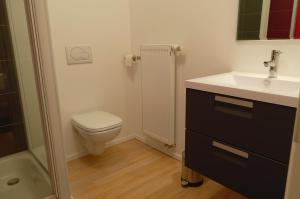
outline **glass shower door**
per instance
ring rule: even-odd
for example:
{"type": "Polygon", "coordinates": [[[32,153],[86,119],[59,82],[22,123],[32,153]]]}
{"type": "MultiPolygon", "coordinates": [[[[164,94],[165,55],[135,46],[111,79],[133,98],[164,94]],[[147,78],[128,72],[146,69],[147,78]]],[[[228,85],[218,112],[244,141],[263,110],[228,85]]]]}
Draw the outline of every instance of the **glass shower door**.
{"type": "Polygon", "coordinates": [[[22,114],[17,86],[17,80],[15,76],[14,61],[12,53],[12,49],[10,43],[10,34],[9,25],[5,14],[6,12],[4,2],[1,0],[0,3],[0,64],[0,157],[26,150],[27,146],[26,142],[26,138],[24,128],[22,114]]]}
{"type": "Polygon", "coordinates": [[[24,121],[27,137],[28,144],[28,148],[44,167],[47,168],[47,160],[45,148],[44,138],[39,101],[37,90],[34,65],[32,58],[32,53],[29,33],[28,31],[24,0],[6,0],[7,13],[12,41],[13,50],[16,72],[22,105],[23,113],[24,117],[24,121]]]}
{"type": "Polygon", "coordinates": [[[44,135],[44,131],[41,114],[40,105],[37,87],[35,69],[32,53],[30,37],[28,29],[27,17],[24,0],[0,0],[0,198],[6,199],[40,199],[45,198],[53,194],[49,176],[48,168],[47,155],[45,148],[44,135]]]}

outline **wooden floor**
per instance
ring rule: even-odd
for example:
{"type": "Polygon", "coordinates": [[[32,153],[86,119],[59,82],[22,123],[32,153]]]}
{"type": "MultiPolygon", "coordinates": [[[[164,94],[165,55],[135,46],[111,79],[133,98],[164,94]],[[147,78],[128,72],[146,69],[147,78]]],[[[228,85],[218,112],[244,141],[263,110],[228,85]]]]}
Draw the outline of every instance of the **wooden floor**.
{"type": "Polygon", "coordinates": [[[138,141],[134,140],[110,148],[102,155],[98,157],[87,156],[80,159],[74,160],[69,163],[69,172],[72,192],[74,199],[111,199],[115,198],[128,199],[141,199],[145,198],[154,199],[171,199],[175,198],[186,199],[245,199],[244,197],[206,178],[203,186],[196,188],[182,188],[180,184],[181,168],[181,162],[171,158],[153,149],[138,141]]]}

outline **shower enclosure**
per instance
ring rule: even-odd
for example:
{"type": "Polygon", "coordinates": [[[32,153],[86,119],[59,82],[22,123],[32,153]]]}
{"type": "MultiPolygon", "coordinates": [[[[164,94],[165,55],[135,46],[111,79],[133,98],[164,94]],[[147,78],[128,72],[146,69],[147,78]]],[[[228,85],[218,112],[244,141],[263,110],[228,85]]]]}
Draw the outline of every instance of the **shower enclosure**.
{"type": "Polygon", "coordinates": [[[45,121],[45,105],[41,97],[40,93],[44,88],[39,84],[41,79],[39,71],[36,66],[38,62],[34,52],[34,37],[34,18],[29,18],[28,10],[30,5],[33,5],[30,0],[0,0],[0,199],[31,199],[54,198],[63,198],[58,195],[59,189],[59,185],[55,168],[55,159],[51,153],[51,141],[46,132],[50,128],[45,121]]]}

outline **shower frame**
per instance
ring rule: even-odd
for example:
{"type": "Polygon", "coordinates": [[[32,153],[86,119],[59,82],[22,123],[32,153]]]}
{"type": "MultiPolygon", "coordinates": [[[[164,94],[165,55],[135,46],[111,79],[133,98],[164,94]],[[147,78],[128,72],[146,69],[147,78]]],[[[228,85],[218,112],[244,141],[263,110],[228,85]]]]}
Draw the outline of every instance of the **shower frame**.
{"type": "Polygon", "coordinates": [[[60,115],[59,105],[57,93],[55,73],[53,62],[52,48],[51,44],[50,29],[48,21],[48,17],[47,0],[24,0],[26,12],[28,20],[28,27],[31,41],[31,46],[33,57],[38,93],[41,108],[43,126],[49,169],[49,174],[54,195],[49,197],[49,199],[70,199],[71,197],[69,186],[67,168],[66,160],[64,154],[64,149],[63,145],[60,115]]]}

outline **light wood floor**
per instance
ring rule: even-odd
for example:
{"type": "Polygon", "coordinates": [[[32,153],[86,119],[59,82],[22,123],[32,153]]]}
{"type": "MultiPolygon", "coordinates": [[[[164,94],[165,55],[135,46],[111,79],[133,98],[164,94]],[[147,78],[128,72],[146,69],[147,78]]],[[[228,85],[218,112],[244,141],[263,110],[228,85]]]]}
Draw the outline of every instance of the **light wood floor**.
{"type": "Polygon", "coordinates": [[[196,188],[182,188],[180,184],[181,166],[180,162],[165,155],[153,149],[138,141],[134,140],[110,148],[102,155],[98,157],[87,156],[80,159],[74,160],[69,163],[69,170],[72,193],[75,199],[111,199],[115,198],[128,199],[141,199],[145,198],[154,199],[171,199],[175,198],[188,199],[245,199],[244,197],[206,178],[203,186],[196,188]]]}

